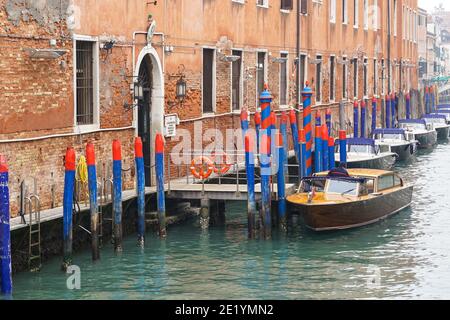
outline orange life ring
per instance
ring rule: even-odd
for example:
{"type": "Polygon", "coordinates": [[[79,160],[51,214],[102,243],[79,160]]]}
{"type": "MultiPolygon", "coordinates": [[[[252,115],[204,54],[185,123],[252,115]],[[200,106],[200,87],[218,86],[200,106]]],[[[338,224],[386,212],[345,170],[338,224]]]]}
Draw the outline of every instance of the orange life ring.
{"type": "Polygon", "coordinates": [[[223,162],[225,162],[220,164],[220,168],[221,169],[217,168],[216,163],[217,154],[214,152],[212,153],[213,157],[213,161],[212,159],[214,166],[214,173],[222,175],[227,173],[230,170],[231,166],[231,165],[228,160],[230,160],[229,159],[228,155],[224,152],[222,152],[220,153],[223,158],[223,162]]]}
{"type": "Polygon", "coordinates": [[[192,175],[198,179],[202,179],[203,180],[208,178],[212,173],[214,169],[214,167],[213,163],[209,158],[202,156],[195,158],[191,161],[190,171],[191,170],[192,175]],[[205,162],[207,165],[207,170],[204,170],[204,166],[205,162]]]}

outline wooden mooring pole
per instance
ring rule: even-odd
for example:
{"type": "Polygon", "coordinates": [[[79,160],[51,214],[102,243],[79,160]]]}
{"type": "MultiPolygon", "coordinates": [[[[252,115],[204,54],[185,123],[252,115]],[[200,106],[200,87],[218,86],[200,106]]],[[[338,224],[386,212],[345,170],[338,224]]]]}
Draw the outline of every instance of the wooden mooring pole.
{"type": "Polygon", "coordinates": [[[10,220],[9,184],[9,174],[6,159],[0,155],[0,275],[1,293],[5,295],[11,295],[13,290],[12,281],[11,252],[10,220]]]}
{"type": "Polygon", "coordinates": [[[113,154],[113,188],[114,192],[113,211],[114,235],[114,248],[115,252],[119,252],[123,251],[122,242],[122,163],[121,146],[120,141],[114,139],[112,148],[113,154]]]}
{"type": "Polygon", "coordinates": [[[99,242],[98,228],[99,222],[98,205],[97,190],[97,177],[96,166],[95,151],[93,143],[88,143],[86,147],[87,168],[88,172],[88,181],[89,189],[90,207],[91,229],[91,238],[92,258],[94,261],[100,259],[99,242]]]}
{"type": "Polygon", "coordinates": [[[67,149],[65,159],[65,179],[64,186],[63,209],[63,260],[62,269],[65,271],[72,263],[72,246],[73,226],[72,226],[74,190],[75,181],[76,159],[75,150],[71,147],[67,149]]]}

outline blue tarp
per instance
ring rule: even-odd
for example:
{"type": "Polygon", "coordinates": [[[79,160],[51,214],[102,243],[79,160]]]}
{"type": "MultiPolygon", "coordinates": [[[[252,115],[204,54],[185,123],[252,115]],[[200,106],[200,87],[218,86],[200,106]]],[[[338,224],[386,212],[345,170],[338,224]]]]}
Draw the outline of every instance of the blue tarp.
{"type": "Polygon", "coordinates": [[[377,135],[392,134],[405,134],[405,130],[404,129],[390,128],[387,128],[383,129],[375,129],[373,133],[373,135],[377,135]]]}
{"type": "Polygon", "coordinates": [[[446,116],[442,114],[428,114],[423,116],[424,119],[442,119],[446,120],[446,116]]]}

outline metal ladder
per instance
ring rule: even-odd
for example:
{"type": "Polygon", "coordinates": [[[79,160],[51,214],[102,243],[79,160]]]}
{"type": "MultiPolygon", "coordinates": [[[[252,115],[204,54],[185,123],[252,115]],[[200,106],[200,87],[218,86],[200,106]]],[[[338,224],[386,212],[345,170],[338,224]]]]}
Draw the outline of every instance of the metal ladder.
{"type": "Polygon", "coordinates": [[[25,198],[26,208],[27,214],[29,214],[29,258],[28,262],[30,271],[33,272],[40,271],[42,263],[41,258],[41,222],[40,224],[41,216],[41,205],[39,196],[35,195],[31,195],[25,198]]]}

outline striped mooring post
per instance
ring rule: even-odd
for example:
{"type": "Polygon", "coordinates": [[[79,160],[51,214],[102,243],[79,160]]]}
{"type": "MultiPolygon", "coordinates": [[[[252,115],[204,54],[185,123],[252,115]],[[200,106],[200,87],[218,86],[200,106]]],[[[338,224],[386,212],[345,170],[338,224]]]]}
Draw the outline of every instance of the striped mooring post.
{"type": "Polygon", "coordinates": [[[328,130],[328,136],[331,136],[332,122],[332,113],[330,108],[329,107],[326,111],[326,123],[328,130]]]}
{"type": "Polygon", "coordinates": [[[288,174],[288,166],[287,168],[288,160],[288,150],[289,150],[288,146],[288,142],[287,125],[289,118],[286,112],[284,110],[281,115],[280,128],[280,132],[282,136],[283,140],[284,156],[284,165],[285,163],[284,170],[285,174],[288,174]]]}
{"type": "Polygon", "coordinates": [[[391,96],[391,128],[395,128],[396,110],[396,109],[398,105],[398,96],[393,92],[391,96]]]}
{"type": "Polygon", "coordinates": [[[314,156],[315,168],[314,166],[315,173],[321,172],[322,170],[322,140],[321,135],[322,127],[320,126],[316,126],[315,129],[315,152],[314,156]]]}
{"type": "Polygon", "coordinates": [[[366,103],[364,99],[362,99],[360,103],[361,111],[361,138],[365,138],[366,136],[366,103]]]}
{"type": "Polygon", "coordinates": [[[256,110],[255,114],[254,115],[255,126],[256,136],[256,143],[257,147],[256,149],[256,153],[259,154],[260,137],[261,121],[261,114],[259,110],[256,110]]]}
{"type": "Polygon", "coordinates": [[[93,143],[88,143],[86,146],[86,153],[88,176],[89,195],[90,203],[91,241],[92,258],[94,261],[100,258],[98,226],[99,226],[98,202],[97,189],[97,177],[96,166],[95,149],[93,143]]]}
{"type": "Polygon", "coordinates": [[[329,170],[328,147],[328,142],[329,138],[327,125],[323,123],[322,128],[322,171],[325,171],[329,170]]]}
{"type": "Polygon", "coordinates": [[[295,110],[291,109],[289,113],[290,124],[294,149],[296,158],[299,165],[301,161],[301,157],[300,152],[301,154],[300,147],[298,141],[298,133],[297,116],[295,110]]]}
{"type": "Polygon", "coordinates": [[[123,250],[122,243],[122,165],[121,144],[119,140],[114,140],[112,145],[113,159],[113,220],[114,246],[115,252],[120,252],[123,250]]]}
{"type": "Polygon", "coordinates": [[[391,106],[390,95],[388,94],[386,95],[385,112],[385,124],[386,128],[390,128],[391,121],[390,120],[391,110],[391,106]]]}
{"type": "Polygon", "coordinates": [[[242,134],[243,140],[244,145],[245,143],[245,137],[247,132],[249,128],[248,112],[244,107],[241,111],[240,118],[242,134]]]}
{"type": "Polygon", "coordinates": [[[306,146],[306,175],[309,176],[312,174],[312,140],[311,107],[311,99],[313,94],[312,90],[309,86],[309,82],[306,82],[306,85],[302,92],[303,104],[303,129],[305,130],[306,146]]]}
{"type": "Polygon", "coordinates": [[[245,137],[245,159],[246,163],[247,185],[247,196],[248,232],[248,237],[251,239],[255,237],[255,233],[256,227],[255,219],[257,208],[256,204],[255,191],[255,171],[254,154],[253,150],[254,142],[252,136],[248,132],[245,137]]]}
{"type": "Polygon", "coordinates": [[[166,220],[165,199],[164,176],[164,140],[162,134],[158,133],[155,139],[155,161],[156,167],[157,189],[157,205],[159,228],[159,235],[162,239],[166,237],[166,220]]]}
{"type": "Polygon", "coordinates": [[[353,114],[354,112],[354,124],[353,122],[354,130],[354,138],[357,138],[359,135],[359,105],[357,100],[355,100],[354,103],[353,114]]]}
{"type": "Polygon", "coordinates": [[[321,114],[320,110],[318,110],[316,111],[315,122],[315,126],[320,126],[322,125],[321,118],[321,114]]]}
{"type": "Polygon", "coordinates": [[[0,269],[0,275],[1,293],[5,295],[11,295],[13,290],[12,277],[11,252],[10,218],[9,184],[9,173],[6,160],[4,156],[0,155],[0,269]]]}
{"type": "Polygon", "coordinates": [[[272,123],[271,114],[271,107],[272,97],[268,89],[267,84],[260,96],[261,116],[261,137],[260,152],[261,174],[261,191],[262,197],[261,202],[261,221],[263,222],[264,230],[264,235],[267,239],[271,237],[271,189],[270,185],[271,173],[271,138],[270,136],[272,123]]]}
{"type": "Polygon", "coordinates": [[[333,137],[329,137],[328,142],[328,156],[329,166],[328,166],[330,170],[334,168],[335,168],[335,140],[333,137]]]}
{"type": "Polygon", "coordinates": [[[71,147],[69,147],[66,152],[65,161],[65,176],[64,185],[63,208],[63,260],[62,269],[65,271],[72,263],[72,244],[73,228],[72,224],[73,210],[74,190],[75,182],[76,160],[75,150],[71,147]]]}
{"type": "Polygon", "coordinates": [[[339,133],[339,140],[340,160],[340,164],[345,163],[347,163],[347,142],[346,131],[344,130],[340,130],[339,133]]]}
{"type": "Polygon", "coordinates": [[[299,165],[299,173],[300,171],[299,179],[300,182],[301,178],[306,177],[307,173],[306,166],[306,138],[305,131],[304,129],[300,129],[299,132],[299,141],[301,149],[301,161],[299,165]]]}
{"type": "Polygon", "coordinates": [[[283,230],[287,230],[286,215],[286,192],[284,168],[285,164],[285,152],[284,147],[283,136],[278,133],[276,140],[277,144],[278,160],[277,184],[278,198],[278,219],[279,223],[283,230]]]}
{"type": "Polygon", "coordinates": [[[138,243],[142,248],[145,243],[145,172],[143,152],[143,145],[141,137],[135,137],[135,159],[136,171],[137,205],[137,214],[138,218],[137,225],[138,243]]]}
{"type": "Polygon", "coordinates": [[[377,125],[377,101],[376,97],[373,97],[372,100],[372,120],[371,131],[372,135],[373,133],[376,129],[377,125]]]}
{"type": "Polygon", "coordinates": [[[406,119],[411,119],[411,105],[410,96],[409,92],[407,93],[406,94],[405,100],[406,102],[406,119]]]}

